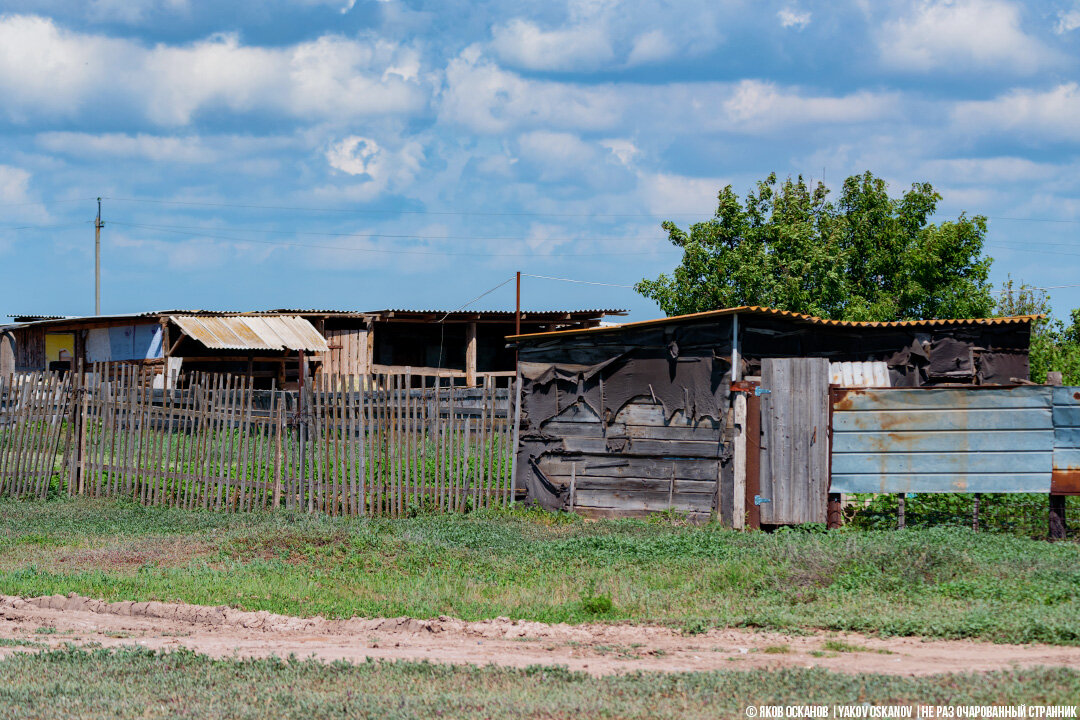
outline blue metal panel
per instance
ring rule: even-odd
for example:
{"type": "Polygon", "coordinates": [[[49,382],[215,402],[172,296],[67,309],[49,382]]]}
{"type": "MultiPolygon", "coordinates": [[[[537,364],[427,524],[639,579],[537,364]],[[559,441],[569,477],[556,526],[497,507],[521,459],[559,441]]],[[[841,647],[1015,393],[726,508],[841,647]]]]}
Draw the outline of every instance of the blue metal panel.
{"type": "Polygon", "coordinates": [[[1080,469],[1080,388],[1072,387],[1055,387],[1053,391],[1053,414],[1055,429],[1055,436],[1053,460],[1054,469],[1066,473],[1080,469]]]}
{"type": "Polygon", "coordinates": [[[832,492],[1049,492],[1055,444],[1051,388],[1039,386],[1012,388],[960,388],[843,390],[833,399],[832,492]]]}

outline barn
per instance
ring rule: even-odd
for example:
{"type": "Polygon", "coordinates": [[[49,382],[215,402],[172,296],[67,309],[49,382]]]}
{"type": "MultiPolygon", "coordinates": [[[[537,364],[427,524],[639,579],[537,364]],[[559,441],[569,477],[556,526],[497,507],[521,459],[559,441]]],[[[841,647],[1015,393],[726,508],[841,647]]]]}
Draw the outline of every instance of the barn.
{"type": "Polygon", "coordinates": [[[674,509],[699,521],[715,517],[728,527],[825,522],[829,481],[830,386],[852,387],[1009,386],[1028,383],[1032,316],[888,322],[836,321],[764,307],[740,307],[606,327],[518,335],[508,338],[518,353],[522,383],[515,481],[529,500],[549,509],[571,509],[590,516],[640,516],[674,509]]]}

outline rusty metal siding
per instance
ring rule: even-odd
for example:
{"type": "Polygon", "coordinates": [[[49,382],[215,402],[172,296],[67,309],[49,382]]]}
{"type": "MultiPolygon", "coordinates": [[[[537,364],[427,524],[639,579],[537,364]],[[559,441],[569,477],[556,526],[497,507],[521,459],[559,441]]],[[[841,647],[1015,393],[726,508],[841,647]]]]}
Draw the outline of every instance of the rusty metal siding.
{"type": "Polygon", "coordinates": [[[1052,389],[1054,433],[1053,471],[1051,483],[1051,492],[1058,494],[1080,494],[1080,387],[1056,387],[1052,389]]]}
{"type": "Polygon", "coordinates": [[[1051,387],[999,388],[833,389],[832,492],[1049,492],[1055,448],[1055,415],[1052,411],[1051,387]]]}

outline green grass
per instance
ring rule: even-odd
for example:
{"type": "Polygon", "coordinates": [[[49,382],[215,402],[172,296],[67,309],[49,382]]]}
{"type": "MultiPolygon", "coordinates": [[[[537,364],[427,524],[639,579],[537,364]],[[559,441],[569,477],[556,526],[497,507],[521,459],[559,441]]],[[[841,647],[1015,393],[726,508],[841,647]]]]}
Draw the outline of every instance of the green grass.
{"type": "Polygon", "coordinates": [[[0,715],[6,718],[235,718],[376,718],[380,720],[411,718],[744,718],[746,705],[822,704],[1035,705],[1073,705],[1080,696],[1080,673],[1066,669],[1037,669],[981,674],[956,674],[915,678],[875,675],[842,675],[816,669],[665,674],[643,673],[597,678],[559,668],[520,669],[377,662],[353,665],[291,660],[214,660],[184,650],[160,655],[146,649],[92,650],[68,649],[41,653],[18,653],[0,663],[0,715]]]}
{"type": "Polygon", "coordinates": [[[0,501],[0,592],[27,596],[74,592],[105,599],[179,601],[303,615],[432,617],[444,614],[472,620],[501,616],[550,622],[624,621],[667,624],[693,634],[714,626],[748,626],[790,631],[806,628],[998,641],[1080,644],[1080,545],[953,529],[874,531],[745,533],[659,521],[630,520],[585,522],[563,515],[521,511],[371,520],[284,513],[220,513],[152,508],[112,501],[66,500],[51,501],[0,501]]]}

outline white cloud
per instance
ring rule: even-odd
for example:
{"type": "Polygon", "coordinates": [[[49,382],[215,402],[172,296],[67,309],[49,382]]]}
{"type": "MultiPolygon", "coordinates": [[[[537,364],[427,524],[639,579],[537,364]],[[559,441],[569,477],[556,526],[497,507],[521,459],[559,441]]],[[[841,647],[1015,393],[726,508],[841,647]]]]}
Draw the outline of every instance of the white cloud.
{"type": "Polygon", "coordinates": [[[533,22],[515,18],[507,23],[493,28],[492,48],[499,58],[512,65],[535,70],[575,70],[595,68],[611,61],[615,57],[606,29],[598,23],[576,25],[552,30],[543,30],[533,22]]]}
{"type": "Polygon", "coordinates": [[[143,22],[147,16],[160,8],[174,13],[181,12],[186,12],[190,10],[189,0],[90,0],[86,7],[88,17],[94,21],[119,22],[133,25],[143,22]]]}
{"type": "Polygon", "coordinates": [[[957,132],[971,134],[1009,133],[1020,140],[1080,141],[1080,124],[1074,120],[1080,113],[1080,86],[1074,82],[1059,85],[1048,90],[1017,89],[990,100],[968,101],[957,103],[952,112],[952,119],[957,132]]]}
{"type": "Polygon", "coordinates": [[[413,48],[377,39],[367,40],[331,35],[291,46],[267,47],[243,45],[235,35],[217,35],[191,44],[146,46],[134,41],[73,32],[58,27],[52,20],[35,16],[12,15],[0,17],[0,92],[6,100],[0,110],[16,123],[42,117],[81,117],[92,114],[133,112],[161,125],[184,126],[199,112],[222,108],[237,113],[259,112],[298,117],[343,119],[383,114],[411,114],[424,109],[435,78],[421,77],[418,52],[413,48]]]}
{"type": "Polygon", "coordinates": [[[656,29],[640,34],[635,38],[627,60],[627,65],[634,66],[656,62],[670,58],[676,54],[677,48],[662,29],[656,29]]]}
{"type": "Polygon", "coordinates": [[[783,28],[794,28],[797,30],[802,30],[811,23],[811,13],[808,11],[802,11],[792,8],[783,8],[776,14],[783,28]]]}
{"type": "Polygon", "coordinates": [[[408,189],[419,175],[425,156],[422,144],[414,140],[405,142],[396,150],[388,150],[382,147],[373,139],[355,135],[351,135],[331,145],[325,155],[330,166],[350,176],[355,176],[360,182],[341,186],[326,186],[318,191],[323,197],[336,196],[341,199],[364,202],[372,200],[386,192],[400,192],[408,189]]]}
{"type": "Polygon", "coordinates": [[[627,139],[613,138],[614,139],[603,140],[600,144],[611,152],[619,162],[625,166],[630,167],[635,159],[641,152],[634,143],[627,139]]]}
{"type": "Polygon", "coordinates": [[[1080,9],[1073,9],[1066,11],[1060,11],[1058,15],[1058,22],[1054,29],[1057,34],[1063,34],[1080,28],[1080,9]]]}
{"type": "Polygon", "coordinates": [[[0,165],[0,201],[7,204],[20,204],[30,202],[28,191],[31,174],[24,169],[7,165],[0,165]]]}
{"type": "Polygon", "coordinates": [[[480,56],[479,47],[470,47],[449,63],[446,72],[446,86],[440,100],[440,115],[443,119],[468,126],[479,132],[496,133],[519,126],[542,126],[550,128],[606,128],[615,125],[621,116],[622,104],[610,86],[584,87],[561,83],[527,80],[514,73],[506,71],[480,56]]]}
{"type": "Polygon", "coordinates": [[[156,162],[199,163],[212,163],[221,159],[221,153],[198,136],[184,137],[115,133],[95,134],[79,132],[47,132],[37,136],[36,141],[43,148],[54,153],[86,158],[136,158],[156,162]]]}
{"type": "Polygon", "coordinates": [[[683,214],[700,212],[703,218],[711,216],[716,210],[718,191],[731,181],[718,178],[689,177],[675,174],[659,173],[642,173],[639,179],[639,193],[649,212],[660,214],[683,214]]]}
{"type": "Polygon", "coordinates": [[[1053,53],[1022,29],[1020,7],[1004,0],[923,0],[913,4],[909,14],[883,24],[879,34],[879,51],[885,64],[904,69],[923,71],[935,69],[999,69],[1014,73],[1030,73],[1055,60],[1053,53]]]}
{"type": "Polygon", "coordinates": [[[748,132],[768,131],[779,126],[815,123],[859,123],[882,119],[896,112],[900,104],[898,95],[864,91],[841,97],[807,96],[791,88],[781,88],[771,83],[754,80],[745,80],[736,84],[734,90],[723,103],[726,116],[733,126],[748,132]]]}

